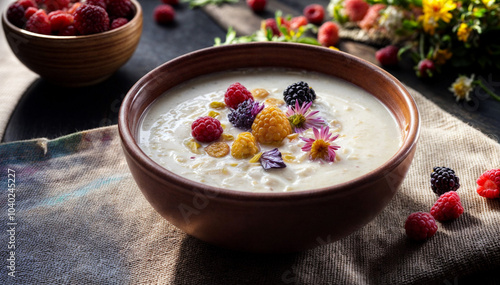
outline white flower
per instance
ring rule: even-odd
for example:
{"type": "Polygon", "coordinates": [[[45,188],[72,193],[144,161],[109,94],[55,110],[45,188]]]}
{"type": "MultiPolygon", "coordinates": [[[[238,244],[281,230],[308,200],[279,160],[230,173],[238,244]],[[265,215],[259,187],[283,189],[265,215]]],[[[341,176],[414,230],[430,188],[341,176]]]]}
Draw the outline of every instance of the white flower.
{"type": "Polygon", "coordinates": [[[391,5],[384,9],[382,11],[379,20],[379,24],[381,28],[385,29],[388,34],[395,35],[397,30],[401,28],[404,16],[403,10],[391,5]]]}
{"type": "Polygon", "coordinates": [[[472,90],[473,90],[474,86],[473,87],[474,79],[475,74],[472,74],[470,78],[464,75],[460,75],[451,86],[450,85],[449,91],[453,92],[455,97],[456,97],[456,101],[463,100],[464,98],[467,102],[471,100],[469,95],[472,90]]]}

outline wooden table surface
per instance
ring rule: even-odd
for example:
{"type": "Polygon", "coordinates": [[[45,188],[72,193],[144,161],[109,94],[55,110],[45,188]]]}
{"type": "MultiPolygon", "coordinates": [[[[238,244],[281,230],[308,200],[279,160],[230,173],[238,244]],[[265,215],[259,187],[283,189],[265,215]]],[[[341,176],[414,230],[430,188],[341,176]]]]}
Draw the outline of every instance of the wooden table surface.
{"type": "MultiPolygon", "coordinates": [[[[3,142],[15,141],[40,137],[54,138],[75,132],[98,127],[117,124],[118,112],[122,99],[133,84],[149,71],[165,62],[183,54],[213,45],[215,36],[225,39],[227,25],[231,25],[241,33],[252,33],[258,29],[262,18],[273,17],[276,9],[282,10],[285,14],[300,15],[304,7],[312,2],[301,0],[272,0],[268,2],[268,11],[258,15],[251,12],[246,8],[243,0],[238,5],[209,6],[202,9],[189,9],[185,2],[176,7],[176,20],[174,25],[164,26],[157,25],[152,18],[153,10],[161,1],[155,0],[145,0],[140,2],[144,12],[144,27],[140,43],[132,58],[112,77],[98,85],[81,88],[62,88],[51,84],[41,79],[36,79],[25,92],[12,115],[4,133],[3,142]]],[[[500,102],[493,100],[479,90],[474,91],[472,102],[456,102],[448,88],[460,72],[455,70],[445,72],[432,81],[423,81],[415,76],[410,62],[402,62],[398,67],[385,69],[406,85],[418,91],[445,110],[480,130],[500,143],[500,102]]],[[[376,47],[350,41],[344,40],[339,43],[340,49],[360,57],[376,64],[374,54],[376,47]]],[[[500,95],[500,71],[475,70],[476,75],[481,76],[500,95]]],[[[329,1],[314,1],[326,7],[329,1]]]]}

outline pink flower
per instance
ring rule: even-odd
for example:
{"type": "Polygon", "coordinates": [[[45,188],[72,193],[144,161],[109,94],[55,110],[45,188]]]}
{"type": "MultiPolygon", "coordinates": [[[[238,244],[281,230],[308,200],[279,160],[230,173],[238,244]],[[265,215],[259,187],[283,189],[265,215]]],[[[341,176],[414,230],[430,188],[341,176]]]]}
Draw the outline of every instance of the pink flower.
{"type": "Polygon", "coordinates": [[[317,159],[323,159],[327,161],[334,162],[336,155],[336,151],[341,147],[336,145],[332,145],[332,142],[337,139],[339,135],[334,136],[331,134],[328,126],[322,126],[320,130],[313,128],[315,139],[309,138],[299,137],[307,143],[302,147],[303,151],[310,153],[310,158],[314,160],[317,159]]]}
{"type": "Polygon", "coordinates": [[[296,133],[301,133],[310,128],[319,128],[326,122],[320,117],[315,115],[320,111],[312,111],[309,109],[313,102],[304,102],[301,107],[296,99],[295,103],[295,107],[289,106],[285,113],[292,127],[296,133]]]}

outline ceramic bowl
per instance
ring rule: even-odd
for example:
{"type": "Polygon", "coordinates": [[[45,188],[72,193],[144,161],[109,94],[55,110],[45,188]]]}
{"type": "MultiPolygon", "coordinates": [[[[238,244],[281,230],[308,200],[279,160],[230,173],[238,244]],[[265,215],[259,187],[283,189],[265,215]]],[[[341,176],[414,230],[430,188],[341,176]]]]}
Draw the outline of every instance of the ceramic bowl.
{"type": "Polygon", "coordinates": [[[141,36],[143,15],[141,6],[136,0],[132,0],[135,12],[134,17],[125,25],[119,28],[105,32],[96,34],[79,36],[58,36],[37,34],[15,26],[7,20],[6,8],[2,15],[2,24],[8,44],[15,55],[24,65],[41,77],[57,85],[75,87],[92,85],[103,81],[109,77],[128,61],[134,52],[139,42],[141,36]]]}
{"type": "Polygon", "coordinates": [[[383,70],[363,60],[345,53],[321,47],[288,43],[248,43],[208,48],[193,52],[169,61],[147,74],[134,85],[123,100],[119,115],[119,131],[126,160],[136,183],[153,208],[168,221],[188,234],[206,242],[231,249],[256,252],[287,252],[304,250],[339,240],[355,231],[376,217],[392,199],[403,180],[413,159],[419,132],[419,114],[413,98],[399,81],[383,70]],[[174,174],[157,164],[144,153],[138,145],[138,131],[143,113],[164,92],[177,85],[198,76],[234,69],[254,67],[273,67],[294,68],[322,73],[346,80],[366,90],[386,105],[396,120],[402,136],[402,144],[397,153],[381,166],[354,180],[324,188],[293,192],[269,193],[242,192],[214,187],[195,182],[174,174]]]}

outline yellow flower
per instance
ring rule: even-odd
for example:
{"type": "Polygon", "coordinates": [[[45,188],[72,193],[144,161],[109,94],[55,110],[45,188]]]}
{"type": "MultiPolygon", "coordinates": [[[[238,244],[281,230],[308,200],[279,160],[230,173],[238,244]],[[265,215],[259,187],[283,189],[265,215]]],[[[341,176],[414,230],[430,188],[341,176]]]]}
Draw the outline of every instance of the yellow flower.
{"type": "Polygon", "coordinates": [[[467,102],[471,100],[469,96],[470,93],[473,89],[474,75],[473,73],[470,78],[466,77],[468,76],[460,75],[451,86],[449,90],[454,93],[455,98],[456,96],[456,101],[463,100],[464,98],[467,102]]]}
{"type": "Polygon", "coordinates": [[[495,0],[482,0],[483,5],[487,8],[489,9],[493,7],[493,4],[495,4],[495,0]]]}
{"type": "Polygon", "coordinates": [[[452,52],[448,49],[437,49],[434,54],[433,57],[433,61],[438,65],[442,65],[452,57],[452,52]]]}
{"type": "Polygon", "coordinates": [[[438,28],[438,22],[441,20],[446,23],[449,23],[453,16],[449,11],[455,10],[457,6],[455,2],[451,0],[423,0],[423,14],[419,18],[423,25],[424,31],[432,35],[434,34],[436,26],[438,28]]]}
{"type": "Polygon", "coordinates": [[[467,42],[467,41],[472,30],[467,24],[463,23],[461,23],[457,31],[457,36],[460,41],[467,42]]]}

